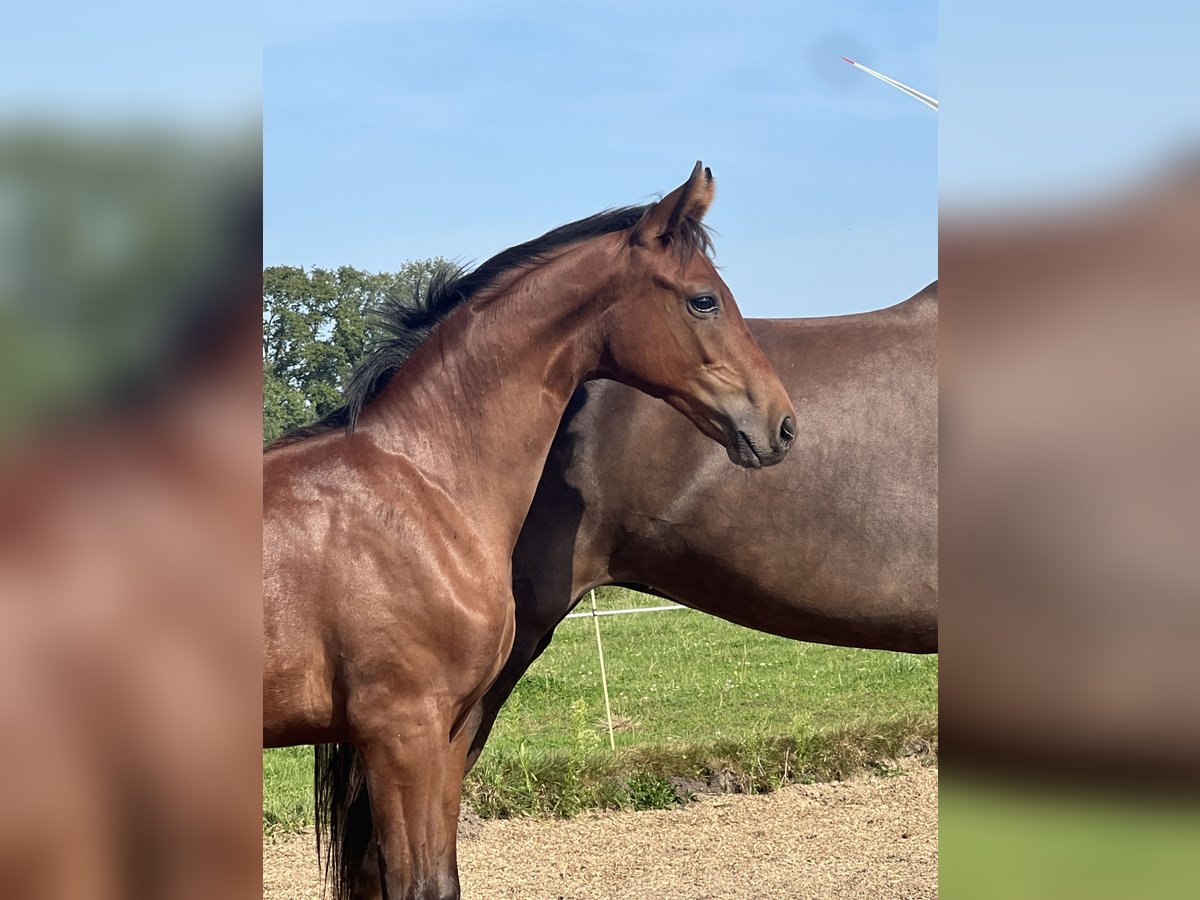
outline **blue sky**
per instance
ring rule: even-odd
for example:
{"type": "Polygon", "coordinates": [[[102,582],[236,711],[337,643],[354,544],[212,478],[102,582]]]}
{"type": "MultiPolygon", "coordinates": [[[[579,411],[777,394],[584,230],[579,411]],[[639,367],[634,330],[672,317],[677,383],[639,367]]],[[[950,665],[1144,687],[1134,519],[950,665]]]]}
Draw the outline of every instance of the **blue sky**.
{"type": "Polygon", "coordinates": [[[1200,5],[1182,0],[1141,0],[1136,4],[1047,3],[1043,0],[1007,0],[1003,3],[948,0],[940,5],[940,76],[945,88],[940,99],[940,188],[947,205],[976,211],[1018,208],[1077,199],[1117,190],[1167,165],[1190,147],[1193,155],[1200,144],[1200,85],[1193,70],[1200,33],[1200,5]]]}
{"type": "Polygon", "coordinates": [[[1200,7],[1182,0],[1142,0],[1135,8],[1038,0],[906,2],[661,4],[601,2],[586,10],[573,3],[268,1],[262,10],[231,0],[211,0],[202,6],[120,0],[100,7],[77,4],[14,5],[0,31],[0,116],[8,126],[33,119],[108,127],[127,121],[242,125],[258,116],[260,76],[265,82],[266,262],[393,268],[408,258],[438,254],[476,259],[604,206],[644,200],[679,183],[697,156],[713,166],[721,188],[710,220],[720,230],[719,259],[744,307],[756,315],[811,315],[886,305],[919,288],[936,273],[936,197],[975,209],[1018,206],[1111,189],[1200,144],[1200,92],[1191,73],[1200,7]],[[843,52],[941,98],[943,112],[935,114],[840,62],[843,52]]]}
{"type": "Polygon", "coordinates": [[[698,157],[713,168],[719,192],[708,222],[718,230],[717,259],[744,311],[757,316],[825,315],[875,308],[900,301],[936,277],[937,114],[841,62],[844,53],[936,96],[937,4],[923,2],[771,3],[601,4],[444,2],[437,4],[268,2],[264,8],[265,263],[387,270],[413,258],[441,255],[476,261],[563,223],[614,205],[644,201],[681,183],[698,157]]]}
{"type": "Polygon", "coordinates": [[[6,3],[0,34],[0,118],[13,122],[38,122],[113,129],[134,123],[194,129],[244,127],[258,119],[262,36],[259,10],[241,0],[207,0],[203,3],[164,3],[159,0],[109,0],[103,3],[68,2],[6,3]]]}

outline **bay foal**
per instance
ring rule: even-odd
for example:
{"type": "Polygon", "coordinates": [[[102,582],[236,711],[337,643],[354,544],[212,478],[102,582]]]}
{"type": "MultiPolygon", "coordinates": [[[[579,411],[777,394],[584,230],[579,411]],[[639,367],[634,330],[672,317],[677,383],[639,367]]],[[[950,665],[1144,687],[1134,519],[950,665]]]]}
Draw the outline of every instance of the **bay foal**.
{"type": "Polygon", "coordinates": [[[264,456],[264,746],[350,741],[362,756],[386,894],[392,900],[459,897],[455,839],[462,775],[474,729],[464,727],[470,712],[500,672],[513,641],[512,553],[562,414],[577,386],[594,377],[610,377],[668,401],[745,468],[757,468],[781,461],[796,434],[795,411],[776,375],[750,335],[731,295],[707,255],[709,241],[701,222],[715,192],[711,173],[698,163],[688,181],[656,204],[601,213],[504,252],[472,272],[437,278],[417,311],[393,310],[394,339],[383,342],[350,382],[346,406],[316,425],[272,446],[264,456]]]}

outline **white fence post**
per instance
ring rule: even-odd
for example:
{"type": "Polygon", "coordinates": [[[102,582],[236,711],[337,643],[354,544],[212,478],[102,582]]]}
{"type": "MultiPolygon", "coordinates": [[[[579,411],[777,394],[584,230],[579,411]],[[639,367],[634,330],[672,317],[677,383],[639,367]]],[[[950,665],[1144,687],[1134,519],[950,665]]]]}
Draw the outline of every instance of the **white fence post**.
{"type": "Polygon", "coordinates": [[[610,704],[606,673],[605,663],[594,589],[590,593],[591,611],[595,628],[602,684],[610,747],[610,751],[615,753],[615,745],[614,728],[610,704]]]}
{"type": "Polygon", "coordinates": [[[612,610],[597,610],[595,588],[590,593],[590,612],[568,614],[564,619],[591,617],[594,622],[609,738],[610,750],[615,753],[614,725],[611,711],[604,656],[599,623],[599,617],[604,616],[654,612],[686,609],[689,608],[677,604],[612,610]]]}

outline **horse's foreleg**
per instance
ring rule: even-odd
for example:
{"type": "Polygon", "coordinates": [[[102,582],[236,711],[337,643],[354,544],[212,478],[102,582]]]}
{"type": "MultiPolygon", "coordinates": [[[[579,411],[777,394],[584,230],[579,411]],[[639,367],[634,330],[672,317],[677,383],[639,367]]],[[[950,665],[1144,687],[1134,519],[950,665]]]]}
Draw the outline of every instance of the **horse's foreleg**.
{"type": "MultiPolygon", "coordinates": [[[[442,825],[453,849],[448,855],[450,865],[457,869],[456,851],[458,818],[461,810],[461,778],[456,778],[455,773],[465,771],[468,767],[465,761],[466,752],[472,736],[476,733],[478,704],[474,708],[475,712],[465,720],[460,732],[450,746],[450,754],[443,782],[442,807],[442,825]]],[[[365,852],[360,866],[355,874],[349,900],[383,900],[382,874],[377,843],[373,840],[365,852]]],[[[365,792],[354,803],[370,803],[365,792]]]]}
{"type": "Polygon", "coordinates": [[[380,870],[387,900],[457,900],[460,896],[456,863],[455,831],[445,826],[447,811],[446,782],[448,773],[457,786],[461,780],[461,759],[452,762],[448,721],[439,717],[399,717],[390,719],[390,727],[358,741],[367,782],[380,859],[380,870]]]}

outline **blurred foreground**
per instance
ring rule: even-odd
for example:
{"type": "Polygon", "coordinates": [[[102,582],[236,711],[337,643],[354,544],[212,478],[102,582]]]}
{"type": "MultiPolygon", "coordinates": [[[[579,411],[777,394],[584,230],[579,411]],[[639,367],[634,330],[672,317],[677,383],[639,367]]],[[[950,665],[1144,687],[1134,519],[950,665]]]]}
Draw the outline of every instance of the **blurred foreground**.
{"type": "Polygon", "coordinates": [[[943,887],[948,897],[1184,896],[1200,882],[1200,862],[1193,851],[1200,820],[1194,805],[1200,782],[1200,491],[1200,166],[1186,161],[1087,204],[1005,216],[943,215],[941,230],[941,682],[943,887]]]}
{"type": "Polygon", "coordinates": [[[122,129],[27,128],[0,138],[0,509],[0,722],[0,895],[25,898],[232,897],[258,894],[260,677],[261,174],[259,142],[252,126],[197,136],[168,128],[122,129]]]}

